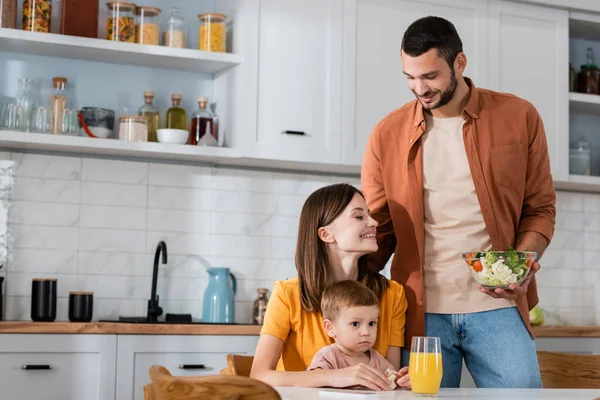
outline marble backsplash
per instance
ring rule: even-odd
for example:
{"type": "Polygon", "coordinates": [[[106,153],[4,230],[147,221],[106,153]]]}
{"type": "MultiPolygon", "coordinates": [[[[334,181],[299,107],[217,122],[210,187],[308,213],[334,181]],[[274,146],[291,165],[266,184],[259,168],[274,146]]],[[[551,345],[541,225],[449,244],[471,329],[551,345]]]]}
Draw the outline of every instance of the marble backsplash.
{"type": "MultiPolygon", "coordinates": [[[[307,196],[318,187],[335,182],[348,182],[359,186],[358,178],[329,177],[313,175],[210,167],[17,153],[0,153],[0,158],[13,161],[14,184],[9,215],[10,248],[8,267],[0,271],[7,278],[6,319],[29,321],[31,278],[55,276],[58,280],[58,297],[57,320],[67,320],[68,291],[82,290],[95,292],[94,319],[115,318],[120,315],[145,315],[150,289],[154,252],[159,241],[164,240],[168,246],[169,263],[159,269],[158,293],[164,312],[191,313],[196,319],[201,317],[203,293],[207,283],[206,265],[229,267],[238,278],[238,293],[236,297],[236,322],[250,323],[253,300],[259,287],[272,288],[273,281],[295,276],[294,251],[299,212],[307,196]]],[[[600,195],[558,192],[556,237],[541,261],[538,283],[542,307],[548,312],[547,320],[552,323],[579,324],[594,324],[594,282],[600,281],[600,270],[595,262],[600,256],[600,195]]]]}

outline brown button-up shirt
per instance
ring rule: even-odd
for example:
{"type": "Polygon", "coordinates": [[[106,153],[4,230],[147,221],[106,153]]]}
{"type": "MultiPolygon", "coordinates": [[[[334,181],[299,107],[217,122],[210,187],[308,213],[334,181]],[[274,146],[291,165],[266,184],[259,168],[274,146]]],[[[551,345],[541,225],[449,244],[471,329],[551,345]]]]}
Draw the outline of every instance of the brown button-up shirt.
{"type": "MultiPolygon", "coordinates": [[[[550,242],[554,233],[556,196],[552,181],[547,143],[542,120],[532,104],[515,96],[477,88],[469,79],[465,78],[471,89],[469,100],[463,111],[463,139],[477,196],[493,248],[497,250],[507,250],[514,245],[517,234],[529,231],[539,232],[550,242]]],[[[374,129],[368,141],[362,165],[361,187],[372,215],[379,223],[377,235],[379,250],[369,256],[369,266],[380,271],[394,253],[390,274],[392,279],[404,285],[408,302],[405,342],[409,347],[412,337],[424,335],[425,300],[423,283],[424,251],[424,220],[422,136],[426,128],[422,105],[415,100],[384,117],[374,129]]],[[[535,276],[525,295],[515,300],[520,313],[532,336],[528,312],[538,301],[535,276]]]]}

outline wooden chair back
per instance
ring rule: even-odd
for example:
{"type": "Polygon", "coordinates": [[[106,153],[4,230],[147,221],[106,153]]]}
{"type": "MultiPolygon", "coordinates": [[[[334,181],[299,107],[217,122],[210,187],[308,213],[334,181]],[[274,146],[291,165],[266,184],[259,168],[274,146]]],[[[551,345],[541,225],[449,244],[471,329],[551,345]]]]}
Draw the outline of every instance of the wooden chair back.
{"type": "Polygon", "coordinates": [[[254,356],[250,356],[235,354],[228,354],[226,357],[227,364],[227,368],[221,370],[221,375],[235,375],[249,377],[253,361],[254,356]]]}
{"type": "Polygon", "coordinates": [[[166,368],[154,365],[149,370],[151,382],[145,390],[149,400],[270,400],[281,400],[280,396],[275,389],[263,382],[241,376],[230,376],[220,375],[195,377],[185,376],[172,376],[166,368]]]}
{"type": "Polygon", "coordinates": [[[543,387],[545,388],[568,389],[600,389],[600,355],[580,355],[543,351],[538,351],[537,353],[543,387]]]}

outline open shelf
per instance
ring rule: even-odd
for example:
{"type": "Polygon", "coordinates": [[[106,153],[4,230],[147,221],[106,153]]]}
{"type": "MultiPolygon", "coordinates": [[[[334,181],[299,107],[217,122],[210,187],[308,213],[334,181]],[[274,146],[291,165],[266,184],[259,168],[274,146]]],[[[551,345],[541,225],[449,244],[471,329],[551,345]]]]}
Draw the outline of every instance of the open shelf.
{"type": "Polygon", "coordinates": [[[600,95],[596,95],[579,93],[569,93],[569,99],[570,103],[571,111],[577,113],[596,114],[600,115],[600,95]]]}
{"type": "Polygon", "coordinates": [[[226,70],[242,63],[244,58],[236,54],[209,52],[190,49],[170,48],[171,47],[118,42],[101,39],[79,37],[48,33],[33,32],[14,29],[0,28],[0,51],[18,53],[39,55],[108,63],[163,68],[209,74],[215,74],[226,70]]]}

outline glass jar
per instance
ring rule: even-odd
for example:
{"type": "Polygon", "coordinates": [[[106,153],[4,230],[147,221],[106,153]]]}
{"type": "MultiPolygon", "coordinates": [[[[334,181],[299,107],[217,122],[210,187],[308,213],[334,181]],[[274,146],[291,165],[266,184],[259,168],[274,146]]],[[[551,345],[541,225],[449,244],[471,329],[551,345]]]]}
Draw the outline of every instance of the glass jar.
{"type": "Polygon", "coordinates": [[[148,139],[148,123],[146,117],[138,116],[120,116],[119,137],[120,140],[146,142],[148,139]]]}
{"type": "Polygon", "coordinates": [[[136,43],[154,45],[159,45],[159,27],[158,18],[161,12],[159,8],[147,6],[136,7],[136,15],[135,38],[136,43]]]}
{"type": "Polygon", "coordinates": [[[145,104],[140,107],[138,111],[138,115],[141,116],[146,117],[148,121],[148,141],[153,142],[157,142],[157,133],[159,118],[159,110],[153,105],[154,93],[150,91],[144,93],[145,104]]]}
{"type": "Polygon", "coordinates": [[[23,131],[29,132],[31,128],[31,123],[33,111],[36,106],[40,104],[39,94],[35,88],[35,80],[24,78],[18,80],[19,90],[17,96],[17,105],[21,107],[21,126],[23,131]]]}
{"type": "Polygon", "coordinates": [[[569,156],[569,174],[578,175],[591,175],[591,156],[590,143],[584,140],[582,141],[578,141],[570,143],[569,156]]]}
{"type": "Polygon", "coordinates": [[[592,48],[587,48],[587,59],[586,64],[582,65],[580,71],[578,75],[578,91],[582,93],[591,94],[600,94],[600,70],[595,63],[594,53],[592,48]]]}
{"type": "Polygon", "coordinates": [[[134,14],[136,7],[135,3],[125,2],[108,2],[107,6],[110,12],[107,18],[107,23],[106,30],[107,40],[135,43],[135,27],[134,14]]]}
{"type": "Polygon", "coordinates": [[[186,48],[186,29],[185,24],[183,18],[179,15],[179,11],[177,7],[173,7],[169,12],[169,16],[167,20],[167,25],[165,31],[163,35],[163,45],[168,47],[179,48],[186,48]]]}
{"type": "Polygon", "coordinates": [[[207,109],[208,99],[204,97],[200,97],[197,99],[198,103],[198,109],[193,114],[191,119],[190,140],[190,145],[207,146],[218,147],[218,134],[214,122],[214,116],[211,111],[207,109]]]}
{"type": "Polygon", "coordinates": [[[263,288],[258,288],[257,290],[258,296],[254,302],[253,309],[253,317],[252,322],[256,325],[262,325],[264,320],[264,315],[265,315],[268,302],[267,294],[269,289],[263,288]]]}
{"type": "Polygon", "coordinates": [[[61,132],[62,119],[65,111],[68,107],[67,100],[67,93],[66,88],[67,82],[67,78],[61,77],[54,77],[52,81],[53,81],[53,86],[54,92],[51,97],[50,100],[52,112],[52,125],[51,134],[60,134],[61,132]]]}
{"type": "Polygon", "coordinates": [[[205,13],[197,15],[200,21],[199,34],[199,50],[203,51],[218,52],[226,52],[226,24],[227,16],[219,13],[205,13]]]}
{"type": "Polygon", "coordinates": [[[51,31],[52,9],[52,0],[23,0],[22,17],[22,29],[30,31],[47,33],[51,31]]]}
{"type": "Polygon", "coordinates": [[[8,28],[15,29],[17,26],[17,0],[0,0],[0,28],[8,28]]]}

